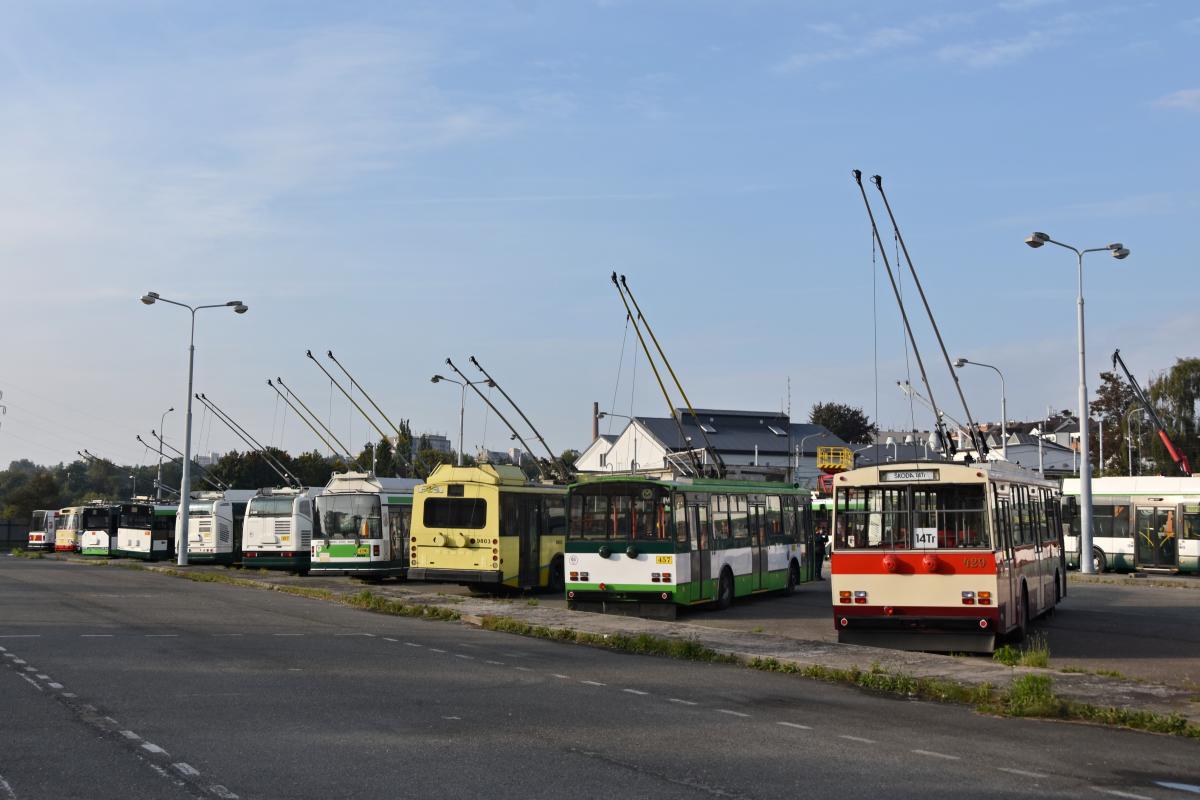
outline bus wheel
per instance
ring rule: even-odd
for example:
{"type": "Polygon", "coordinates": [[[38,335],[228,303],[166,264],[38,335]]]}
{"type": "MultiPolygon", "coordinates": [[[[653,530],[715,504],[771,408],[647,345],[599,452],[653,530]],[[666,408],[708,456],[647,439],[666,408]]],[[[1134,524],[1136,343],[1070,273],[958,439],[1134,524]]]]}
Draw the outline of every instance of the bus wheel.
{"type": "Polygon", "coordinates": [[[1018,623],[1017,628],[1014,632],[1014,641],[1021,642],[1025,640],[1028,632],[1030,618],[1029,601],[1027,586],[1023,584],[1021,592],[1021,603],[1018,615],[1018,623]]]}
{"type": "Polygon", "coordinates": [[[1106,572],[1107,568],[1106,558],[1102,550],[1098,548],[1094,548],[1093,553],[1093,563],[1095,572],[1099,574],[1106,572]]]}
{"type": "Polygon", "coordinates": [[[564,570],[562,556],[557,556],[552,561],[549,569],[548,582],[548,589],[552,592],[561,594],[565,591],[564,570]]]}
{"type": "Polygon", "coordinates": [[[716,606],[718,610],[726,610],[732,605],[734,596],[734,591],[732,575],[728,570],[724,570],[721,574],[718,587],[716,602],[716,606]]]}
{"type": "Polygon", "coordinates": [[[783,591],[785,596],[793,595],[799,581],[799,569],[795,561],[791,561],[789,567],[786,586],[783,591]]]}
{"type": "Polygon", "coordinates": [[[488,596],[497,594],[497,589],[491,585],[482,583],[472,583],[467,585],[468,592],[473,596],[488,596]]]}

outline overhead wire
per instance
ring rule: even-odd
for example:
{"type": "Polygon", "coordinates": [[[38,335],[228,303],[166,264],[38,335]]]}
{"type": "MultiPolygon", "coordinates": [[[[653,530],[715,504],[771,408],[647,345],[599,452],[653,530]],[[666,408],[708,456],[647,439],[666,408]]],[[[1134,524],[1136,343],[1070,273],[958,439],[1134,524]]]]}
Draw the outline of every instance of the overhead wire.
{"type": "Polygon", "coordinates": [[[610,406],[609,420],[607,429],[607,433],[611,435],[616,404],[618,394],[620,385],[625,350],[627,342],[631,319],[630,315],[626,314],[624,332],[621,346],[616,379],[614,386],[613,397],[610,406]]]}

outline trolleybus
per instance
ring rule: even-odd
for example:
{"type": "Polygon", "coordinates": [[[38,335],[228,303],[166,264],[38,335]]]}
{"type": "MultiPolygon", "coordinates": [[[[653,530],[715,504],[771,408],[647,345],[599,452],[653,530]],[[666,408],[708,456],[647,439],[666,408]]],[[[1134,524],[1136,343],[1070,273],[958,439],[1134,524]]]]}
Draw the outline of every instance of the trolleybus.
{"type": "Polygon", "coordinates": [[[27,541],[27,548],[32,551],[53,550],[58,510],[35,510],[32,515],[27,541]]]}
{"type": "Polygon", "coordinates": [[[175,553],[175,535],[178,507],[173,505],[158,505],[146,503],[129,503],[120,505],[115,555],[146,560],[171,559],[175,553]]]}
{"type": "Polygon", "coordinates": [[[79,528],[84,507],[80,506],[62,508],[57,515],[53,549],[57,552],[74,552],[78,550],[79,542],[79,528]]]}
{"type": "Polygon", "coordinates": [[[194,492],[190,499],[187,538],[188,562],[200,564],[207,563],[231,564],[240,562],[242,531],[247,503],[256,493],[252,490],[238,490],[231,489],[221,492],[194,492]]]}
{"type": "Polygon", "coordinates": [[[120,506],[101,501],[96,501],[84,507],[81,518],[79,537],[79,551],[85,556],[111,556],[115,547],[120,506]]]}
{"type": "Polygon", "coordinates": [[[476,592],[546,587],[562,593],[564,586],[563,550],[566,527],[566,486],[532,482],[517,466],[484,464],[476,467],[457,467],[446,464],[438,466],[425,482],[414,490],[408,579],[464,584],[476,592]]]}
{"type": "Polygon", "coordinates": [[[916,462],[854,469],[836,477],[831,585],[834,623],[840,641],[913,650],[992,652],[998,636],[1023,634],[1031,620],[1053,609],[1067,591],[1057,485],[1029,471],[1000,462],[984,465],[916,462]]]}
{"type": "Polygon", "coordinates": [[[348,575],[365,578],[404,577],[408,566],[408,544],[414,487],[421,483],[415,479],[379,477],[364,472],[335,473],[322,493],[315,500],[318,517],[319,533],[314,534],[311,547],[311,573],[348,575]]]}
{"type": "Polygon", "coordinates": [[[680,607],[711,603],[724,610],[737,597],[772,591],[792,592],[799,583],[812,579],[814,543],[810,493],[791,484],[665,476],[624,475],[599,477],[571,485],[569,492],[569,515],[566,548],[566,591],[569,608],[672,618],[680,607]]]}
{"type": "Polygon", "coordinates": [[[242,561],[244,566],[293,570],[299,572],[307,572],[310,566],[312,541],[317,523],[314,506],[314,498],[323,492],[323,488],[263,488],[247,504],[242,536],[242,561]]]}
{"type": "MultiPolygon", "coordinates": [[[[1093,564],[1097,572],[1138,570],[1198,574],[1200,570],[1200,479],[1193,477],[1138,476],[1092,478],[1093,519],[1093,564]]],[[[1065,479],[1063,486],[1064,517],[1068,523],[1065,539],[1068,567],[1078,568],[1080,561],[1080,538],[1079,479],[1065,479]]]]}

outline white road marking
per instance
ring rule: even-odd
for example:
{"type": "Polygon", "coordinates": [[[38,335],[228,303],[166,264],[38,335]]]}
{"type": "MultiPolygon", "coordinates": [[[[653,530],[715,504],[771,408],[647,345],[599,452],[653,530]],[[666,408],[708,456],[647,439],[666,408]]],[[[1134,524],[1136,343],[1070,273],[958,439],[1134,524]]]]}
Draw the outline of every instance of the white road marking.
{"type": "Polygon", "coordinates": [[[21,665],[24,665],[28,663],[25,660],[17,658],[14,658],[13,663],[21,665]]]}
{"type": "Polygon", "coordinates": [[[1153,798],[1143,795],[1112,789],[1108,789],[1095,786],[1091,787],[1094,791],[1118,797],[1127,798],[1131,800],[1153,800],[1153,798]]]}
{"type": "Polygon", "coordinates": [[[848,735],[840,735],[838,738],[861,743],[866,743],[873,744],[877,741],[866,738],[848,735]]]}
{"type": "Polygon", "coordinates": [[[240,637],[244,635],[241,633],[219,633],[217,634],[212,634],[212,636],[217,637],[240,637]]]}
{"type": "Polygon", "coordinates": [[[623,692],[641,696],[645,696],[649,694],[648,692],[639,690],[626,688],[622,690],[623,692]]]}
{"type": "Polygon", "coordinates": [[[553,672],[552,676],[560,679],[570,679],[570,676],[562,674],[554,673],[553,672]]]}
{"type": "MultiPolygon", "coordinates": [[[[51,689],[60,690],[64,687],[62,684],[55,682],[49,682],[48,685],[51,689]]],[[[75,695],[70,695],[73,696],[75,695]]]]}
{"type": "Polygon", "coordinates": [[[601,687],[607,685],[605,683],[588,680],[582,680],[581,683],[588,685],[601,687]]]}
{"type": "Polygon", "coordinates": [[[1200,785],[1189,784],[1161,781],[1155,781],[1155,784],[1162,787],[1195,794],[1200,794],[1200,785]]]}
{"type": "Polygon", "coordinates": [[[35,681],[24,674],[18,673],[18,676],[25,680],[33,686],[39,691],[43,691],[43,687],[35,681]]]}
{"type": "Polygon", "coordinates": [[[752,715],[745,713],[727,709],[717,709],[718,713],[721,713],[729,715],[738,717],[747,718],[752,715]]]}
{"type": "Polygon", "coordinates": [[[399,640],[393,638],[387,637],[383,637],[385,641],[387,641],[395,643],[399,641],[399,640]]]}
{"type": "Polygon", "coordinates": [[[416,643],[407,641],[403,643],[408,646],[415,647],[423,647],[423,645],[416,643]]]}
{"type": "Polygon", "coordinates": [[[334,636],[355,636],[370,637],[374,637],[374,634],[368,633],[338,633],[334,636]]]}
{"type": "Polygon", "coordinates": [[[185,762],[178,762],[170,765],[182,774],[192,778],[200,775],[199,771],[185,762]]]}
{"type": "Polygon", "coordinates": [[[461,720],[461,717],[455,716],[443,716],[442,718],[446,720],[461,720]]]}
{"type": "Polygon", "coordinates": [[[118,725],[119,723],[113,718],[109,716],[104,716],[103,719],[114,725],[118,725]]]}
{"type": "Polygon", "coordinates": [[[520,671],[532,671],[532,669],[528,667],[518,665],[513,668],[520,671]]]}
{"type": "Polygon", "coordinates": [[[491,660],[486,660],[485,663],[492,665],[505,665],[504,662],[497,661],[491,660]]]}
{"type": "Polygon", "coordinates": [[[456,653],[454,657],[470,660],[474,660],[474,656],[469,655],[465,654],[456,653]]]}
{"type": "Polygon", "coordinates": [[[697,702],[676,698],[668,698],[669,702],[690,706],[695,706],[699,704],[697,702]]]}
{"type": "Polygon", "coordinates": [[[75,698],[78,696],[74,693],[68,692],[64,692],[63,691],[62,696],[68,698],[75,698]]]}
{"type": "Polygon", "coordinates": [[[131,740],[137,740],[141,738],[139,735],[132,731],[128,730],[123,730],[118,732],[124,737],[131,740]]]}
{"type": "Polygon", "coordinates": [[[145,634],[146,638],[176,638],[180,635],[176,634],[145,634]]]}
{"type": "Polygon", "coordinates": [[[1049,775],[1040,773],[1012,768],[998,767],[997,770],[1016,775],[1038,779],[1045,779],[1049,778],[1049,775]]]}
{"type": "Polygon", "coordinates": [[[150,742],[143,742],[142,747],[144,749],[151,753],[167,755],[166,751],[162,748],[155,744],[150,742]]]}
{"type": "Polygon", "coordinates": [[[914,749],[910,752],[921,755],[938,758],[949,760],[961,760],[961,757],[953,755],[941,753],[936,751],[931,751],[920,749],[914,749]]]}
{"type": "Polygon", "coordinates": [[[40,680],[44,680],[48,681],[49,680],[49,676],[45,674],[36,674],[38,675],[36,677],[40,680]]]}
{"type": "Polygon", "coordinates": [[[6,648],[2,647],[0,647],[0,652],[7,652],[6,648]]]}
{"type": "Polygon", "coordinates": [[[288,668],[288,671],[295,671],[300,672],[298,671],[303,671],[302,668],[288,668]]]}
{"type": "Polygon", "coordinates": [[[210,785],[209,789],[215,794],[223,800],[239,800],[238,795],[237,795],[222,785],[210,785]]]}
{"type": "Polygon", "coordinates": [[[23,638],[39,638],[42,636],[39,634],[25,634],[17,635],[0,635],[0,639],[23,638]]]}
{"type": "Polygon", "coordinates": [[[33,666],[28,666],[24,668],[26,672],[36,673],[38,669],[39,668],[37,668],[33,666]]]}
{"type": "Polygon", "coordinates": [[[279,637],[300,637],[306,635],[302,633],[276,633],[272,636],[279,637]]]}
{"type": "Polygon", "coordinates": [[[81,634],[80,637],[83,638],[112,638],[115,636],[112,634],[81,634]]]}
{"type": "Polygon", "coordinates": [[[441,653],[443,654],[447,652],[446,650],[437,648],[430,647],[429,649],[433,652],[441,653]]]}
{"type": "Polygon", "coordinates": [[[0,776],[0,795],[8,800],[16,800],[16,796],[15,792],[1,774],[0,776]]]}
{"type": "Polygon", "coordinates": [[[776,723],[781,726],[797,729],[808,730],[813,730],[810,726],[789,722],[783,721],[776,723]]]}

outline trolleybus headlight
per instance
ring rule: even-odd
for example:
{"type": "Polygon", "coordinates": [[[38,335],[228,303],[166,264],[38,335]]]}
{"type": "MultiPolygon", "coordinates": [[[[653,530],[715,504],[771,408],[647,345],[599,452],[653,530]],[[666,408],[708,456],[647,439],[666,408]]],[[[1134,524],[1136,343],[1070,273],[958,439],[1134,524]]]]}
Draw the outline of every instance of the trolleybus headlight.
{"type": "Polygon", "coordinates": [[[630,545],[626,548],[625,553],[629,558],[634,559],[638,557],[639,553],[638,549],[634,545],[630,545]]]}
{"type": "Polygon", "coordinates": [[[611,552],[610,548],[606,545],[602,545],[598,550],[599,557],[603,559],[607,559],[611,556],[611,552]]]}

